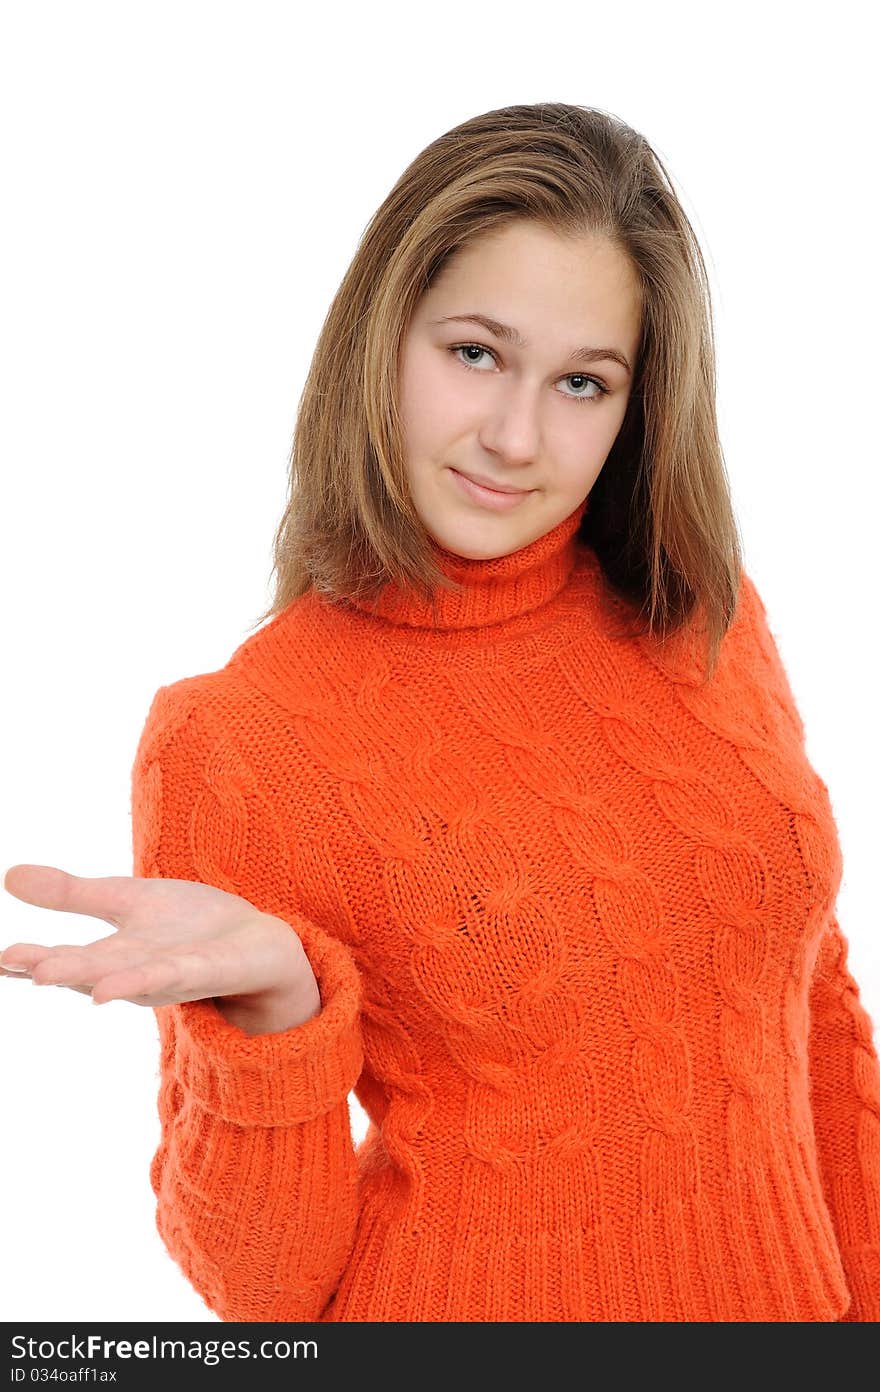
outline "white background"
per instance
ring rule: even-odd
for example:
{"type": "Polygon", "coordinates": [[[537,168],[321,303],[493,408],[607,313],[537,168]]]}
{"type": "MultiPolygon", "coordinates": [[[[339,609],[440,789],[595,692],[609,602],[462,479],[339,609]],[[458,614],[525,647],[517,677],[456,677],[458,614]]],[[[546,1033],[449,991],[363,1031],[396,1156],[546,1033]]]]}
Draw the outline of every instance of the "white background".
{"type": "MultiPolygon", "coordinates": [[[[716,319],[722,439],[749,569],[762,595],[807,729],[808,754],[830,788],[846,865],[838,907],[865,1005],[880,1022],[877,868],[877,285],[873,211],[878,124],[868,6],[613,4],[302,5],[257,3],[29,3],[0,10],[2,484],[2,787],[0,871],[20,861],[52,864],[84,876],[131,874],[129,779],[137,738],[157,687],[223,665],[268,601],[272,535],[284,505],[286,461],[298,398],[323,318],[367,221],[408,162],[431,140],[464,118],[507,103],[559,100],[609,109],[645,134],[669,168],[709,263],[716,319]]],[[[2,1110],[0,1317],[7,1320],[214,1320],[157,1237],[147,1169],[157,1141],[158,1045],[153,1011],[116,1001],[96,1010],[84,994],[0,979],[2,1110]]],[[[0,894],[0,948],[14,941],[85,942],[111,929],[73,915],[55,915],[0,894]]],[[[362,1136],[366,1119],[352,1098],[353,1136],[362,1136]]]]}

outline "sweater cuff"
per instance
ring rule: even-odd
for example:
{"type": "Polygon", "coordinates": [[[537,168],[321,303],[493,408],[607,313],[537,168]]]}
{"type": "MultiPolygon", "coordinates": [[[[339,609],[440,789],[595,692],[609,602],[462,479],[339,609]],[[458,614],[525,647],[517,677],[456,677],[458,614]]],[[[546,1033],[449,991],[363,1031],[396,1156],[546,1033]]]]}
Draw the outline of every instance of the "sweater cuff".
{"type": "Polygon", "coordinates": [[[360,976],[348,948],[309,920],[297,917],[293,924],[307,954],[319,988],[322,1009],[314,1017],[281,1033],[250,1035],[229,1022],[210,998],[157,1007],[157,1012],[172,1012],[173,1072],[181,1088],[206,1111],[239,1126],[289,1126],[321,1117],[348,1096],[359,1076],[363,1062],[360,1022],[360,976]]]}
{"type": "Polygon", "coordinates": [[[880,1322],[880,1245],[873,1244],[857,1248],[843,1249],[841,1254],[848,1287],[852,1296],[852,1301],[846,1312],[841,1316],[841,1322],[880,1322]]]}

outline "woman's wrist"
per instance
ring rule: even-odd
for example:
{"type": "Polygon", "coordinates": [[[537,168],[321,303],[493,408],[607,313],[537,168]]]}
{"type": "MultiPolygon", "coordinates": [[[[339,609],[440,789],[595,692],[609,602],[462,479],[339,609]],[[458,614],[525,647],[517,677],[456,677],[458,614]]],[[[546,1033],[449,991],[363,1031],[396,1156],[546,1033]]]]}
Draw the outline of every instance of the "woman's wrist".
{"type": "Polygon", "coordinates": [[[282,1033],[303,1023],[320,1012],[320,999],[310,1006],[302,1002],[278,1000],[244,1000],[233,997],[214,997],[214,1004],[227,1021],[249,1035],[259,1035],[273,1033],[282,1033]]]}
{"type": "Polygon", "coordinates": [[[309,966],[309,977],[290,989],[261,992],[253,996],[231,996],[213,997],[214,1004],[229,1023],[251,1035],[285,1032],[302,1024],[319,1013],[322,1004],[316,979],[309,966]]]}

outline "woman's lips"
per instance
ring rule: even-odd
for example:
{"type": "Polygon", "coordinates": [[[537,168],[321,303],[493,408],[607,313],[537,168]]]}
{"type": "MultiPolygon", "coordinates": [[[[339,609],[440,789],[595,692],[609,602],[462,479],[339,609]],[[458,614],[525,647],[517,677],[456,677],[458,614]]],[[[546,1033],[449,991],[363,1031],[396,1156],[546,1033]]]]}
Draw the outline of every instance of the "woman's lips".
{"type": "Polygon", "coordinates": [[[483,506],[500,511],[507,511],[519,504],[533,490],[526,490],[513,493],[506,493],[495,490],[476,483],[450,466],[450,471],[463,494],[483,506]]]}

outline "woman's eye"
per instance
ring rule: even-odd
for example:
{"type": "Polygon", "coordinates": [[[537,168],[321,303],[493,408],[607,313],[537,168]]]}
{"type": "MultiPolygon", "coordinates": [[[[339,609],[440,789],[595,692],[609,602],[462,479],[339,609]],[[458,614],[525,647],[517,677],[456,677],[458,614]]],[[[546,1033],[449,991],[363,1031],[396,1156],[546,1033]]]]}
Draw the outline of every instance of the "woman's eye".
{"type": "MultiPolygon", "coordinates": [[[[464,344],[451,349],[451,353],[456,353],[476,349],[478,354],[489,354],[488,350],[479,345],[473,344],[464,344]]],[[[474,360],[463,362],[463,366],[474,366],[474,360]]]]}
{"type": "MultiPolygon", "coordinates": [[[[567,392],[562,395],[569,395],[569,399],[578,402],[594,402],[599,400],[608,393],[608,389],[597,379],[581,373],[568,374],[564,380],[577,380],[596,388],[596,392],[588,394],[579,390],[570,396],[567,392]]],[[[488,355],[494,362],[495,356],[493,352],[482,345],[469,343],[460,345],[454,345],[449,350],[454,356],[473,350],[477,352],[477,362],[482,355],[488,355]]],[[[460,357],[456,357],[456,361],[469,370],[484,370],[476,366],[475,360],[466,361],[460,357]]]]}

